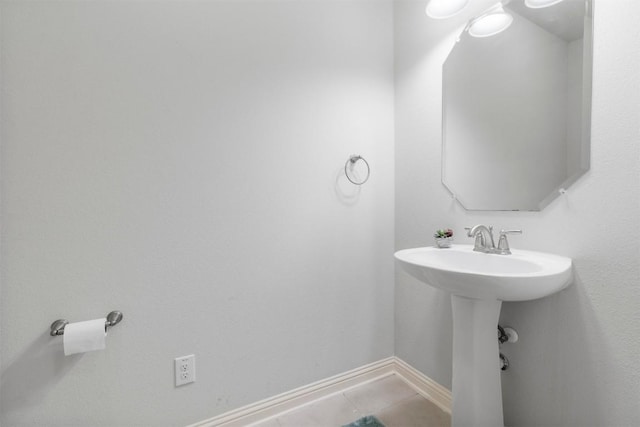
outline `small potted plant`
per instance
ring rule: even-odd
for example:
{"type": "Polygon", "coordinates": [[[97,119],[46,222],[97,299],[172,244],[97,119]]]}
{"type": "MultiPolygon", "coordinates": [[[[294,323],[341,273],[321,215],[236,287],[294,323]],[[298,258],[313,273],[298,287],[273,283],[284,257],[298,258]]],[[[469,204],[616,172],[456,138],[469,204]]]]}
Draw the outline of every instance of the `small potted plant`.
{"type": "Polygon", "coordinates": [[[450,248],[453,241],[453,230],[448,228],[446,229],[440,229],[435,232],[434,236],[437,248],[450,248]]]}

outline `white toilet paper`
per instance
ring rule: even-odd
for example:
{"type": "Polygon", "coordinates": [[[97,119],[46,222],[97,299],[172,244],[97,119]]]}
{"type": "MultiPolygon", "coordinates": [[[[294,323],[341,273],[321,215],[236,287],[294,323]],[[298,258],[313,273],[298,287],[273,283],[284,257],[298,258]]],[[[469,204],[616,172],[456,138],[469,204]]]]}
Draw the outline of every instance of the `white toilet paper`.
{"type": "Polygon", "coordinates": [[[63,340],[64,354],[67,355],[105,349],[106,343],[105,318],[67,324],[64,329],[63,340]]]}

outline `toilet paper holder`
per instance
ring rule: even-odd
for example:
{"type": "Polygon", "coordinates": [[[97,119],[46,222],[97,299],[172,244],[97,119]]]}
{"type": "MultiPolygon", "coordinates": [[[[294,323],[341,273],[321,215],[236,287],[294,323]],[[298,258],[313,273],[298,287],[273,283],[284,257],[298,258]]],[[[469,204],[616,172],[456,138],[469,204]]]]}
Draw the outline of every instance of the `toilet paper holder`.
{"type": "MultiPolygon", "coordinates": [[[[65,319],[58,319],[51,324],[51,329],[50,336],[56,336],[63,335],[65,326],[70,322],[65,319]]],[[[108,327],[114,326],[120,322],[123,318],[122,312],[118,311],[112,311],[106,316],[105,327],[105,333],[108,327]]]]}

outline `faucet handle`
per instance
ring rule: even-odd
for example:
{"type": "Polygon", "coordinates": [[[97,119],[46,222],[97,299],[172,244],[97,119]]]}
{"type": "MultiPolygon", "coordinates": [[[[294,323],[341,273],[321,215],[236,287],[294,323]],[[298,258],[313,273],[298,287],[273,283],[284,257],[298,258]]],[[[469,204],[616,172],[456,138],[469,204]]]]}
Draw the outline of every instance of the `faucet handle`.
{"type": "Polygon", "coordinates": [[[510,234],[521,234],[524,232],[521,230],[504,230],[504,229],[500,231],[500,236],[510,234]]]}
{"type": "Polygon", "coordinates": [[[498,253],[507,255],[511,253],[507,237],[508,234],[522,234],[522,230],[500,230],[500,236],[498,245],[497,250],[498,253]]]}

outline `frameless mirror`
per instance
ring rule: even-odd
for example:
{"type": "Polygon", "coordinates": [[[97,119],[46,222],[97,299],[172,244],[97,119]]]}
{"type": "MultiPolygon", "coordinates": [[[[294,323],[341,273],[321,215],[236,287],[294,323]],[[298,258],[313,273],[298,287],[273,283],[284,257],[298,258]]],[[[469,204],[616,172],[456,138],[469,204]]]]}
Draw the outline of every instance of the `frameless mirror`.
{"type": "Polygon", "coordinates": [[[443,142],[442,175],[443,183],[467,210],[508,210],[537,211],[543,208],[587,171],[590,163],[590,127],[592,51],[592,0],[565,0],[545,8],[531,8],[522,0],[513,0],[504,4],[504,11],[513,16],[512,24],[504,31],[489,37],[472,37],[465,28],[443,65],[443,142]]]}

